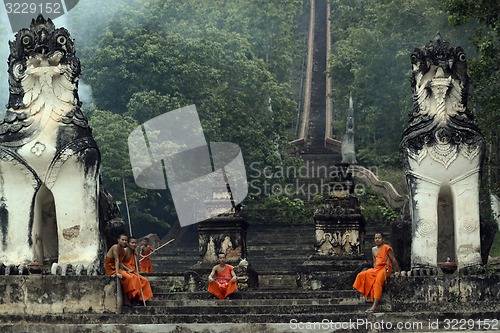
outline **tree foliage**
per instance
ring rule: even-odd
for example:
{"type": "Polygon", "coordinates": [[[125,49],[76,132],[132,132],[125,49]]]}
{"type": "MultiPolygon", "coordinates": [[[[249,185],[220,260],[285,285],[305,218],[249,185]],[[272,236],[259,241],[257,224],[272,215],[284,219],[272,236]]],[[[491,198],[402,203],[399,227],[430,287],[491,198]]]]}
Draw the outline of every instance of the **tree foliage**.
{"type": "MultiPolygon", "coordinates": [[[[333,45],[330,62],[333,85],[333,94],[335,119],[333,128],[344,129],[349,92],[353,94],[355,112],[357,148],[360,162],[366,165],[396,165],[400,163],[398,144],[412,107],[412,95],[408,80],[411,73],[410,55],[414,48],[422,46],[434,38],[436,32],[440,31],[444,38],[455,45],[461,45],[470,54],[474,54],[472,47],[464,36],[464,29],[457,30],[449,28],[445,11],[439,0],[400,0],[388,1],[366,0],[347,1],[335,0],[332,7],[332,27],[333,45]]],[[[343,131],[336,131],[340,140],[343,131]]]]}
{"type": "Polygon", "coordinates": [[[175,220],[175,209],[168,191],[152,191],[140,189],[134,184],[128,159],[127,138],[130,132],[144,122],[172,110],[192,104],[196,104],[207,142],[232,142],[240,145],[247,167],[253,160],[268,165],[287,164],[286,150],[289,139],[286,133],[297,107],[291,81],[293,67],[301,57],[303,42],[296,32],[296,25],[303,10],[303,2],[299,0],[282,0],[270,2],[243,0],[187,1],[159,0],[132,0],[111,4],[101,4],[110,11],[106,17],[90,3],[74,8],[74,23],[84,27],[77,30],[75,38],[82,41],[79,55],[84,66],[83,81],[93,87],[95,107],[90,107],[91,124],[102,153],[104,181],[113,195],[123,202],[122,179],[125,179],[133,223],[142,234],[155,225],[165,228],[175,220]]]}
{"type": "Polygon", "coordinates": [[[493,190],[500,196],[500,138],[499,134],[500,122],[500,96],[498,92],[500,88],[500,76],[498,67],[500,62],[500,1],[444,0],[450,14],[449,21],[454,26],[461,26],[472,22],[476,28],[469,36],[477,50],[478,56],[470,61],[468,66],[473,91],[471,97],[480,127],[487,140],[489,156],[486,162],[493,190]]]}

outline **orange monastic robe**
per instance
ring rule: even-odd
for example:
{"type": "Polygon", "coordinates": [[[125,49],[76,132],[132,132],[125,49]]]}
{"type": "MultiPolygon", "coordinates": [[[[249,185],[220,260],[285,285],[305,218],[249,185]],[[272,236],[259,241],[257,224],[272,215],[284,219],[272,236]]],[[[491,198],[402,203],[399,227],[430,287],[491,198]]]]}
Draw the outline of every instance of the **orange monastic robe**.
{"type": "MultiPolygon", "coordinates": [[[[152,266],[151,257],[149,256],[140,261],[140,272],[149,273],[153,272],[152,271],[152,266]]],[[[150,245],[147,245],[146,249],[146,253],[142,255],[149,255],[152,251],[152,249],[150,245]]]]}
{"type": "Polygon", "coordinates": [[[220,299],[224,299],[235,291],[237,290],[237,281],[233,282],[231,281],[232,279],[231,271],[233,270],[233,266],[226,264],[225,269],[218,274],[214,282],[209,282],[208,287],[208,291],[218,298],[220,299]]]}
{"type": "Polygon", "coordinates": [[[131,300],[136,297],[140,300],[147,300],[154,296],[153,295],[151,287],[149,281],[144,277],[137,273],[135,258],[135,255],[131,255],[130,258],[123,260],[123,264],[128,268],[133,270],[135,273],[126,273],[131,276],[132,281],[133,279],[133,284],[135,288],[130,294],[131,295],[127,294],[131,300]],[[141,287],[142,289],[142,295],[141,292],[141,287]],[[144,295],[144,298],[141,296],[144,295]]]}
{"type": "MultiPolygon", "coordinates": [[[[116,274],[115,260],[114,258],[110,258],[106,256],[105,259],[105,275],[111,276],[112,275],[116,274]]],[[[126,251],[123,247],[122,249],[121,247],[119,257],[120,257],[120,261],[122,261],[126,253],[126,251]]]]}
{"type": "Polygon", "coordinates": [[[353,287],[359,291],[366,298],[370,293],[370,299],[372,302],[375,298],[380,299],[382,295],[382,290],[384,285],[392,270],[392,262],[388,256],[388,252],[393,249],[388,245],[384,243],[375,258],[375,267],[362,272],[358,274],[354,283],[353,287]]]}

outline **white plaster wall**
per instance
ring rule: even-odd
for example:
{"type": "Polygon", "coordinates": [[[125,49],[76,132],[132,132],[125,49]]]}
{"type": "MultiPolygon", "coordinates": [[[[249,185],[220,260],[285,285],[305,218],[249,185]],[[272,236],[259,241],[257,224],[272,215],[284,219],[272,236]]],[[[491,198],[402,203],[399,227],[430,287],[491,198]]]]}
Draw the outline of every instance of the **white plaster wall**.
{"type": "Polygon", "coordinates": [[[491,201],[492,209],[495,219],[497,223],[498,229],[500,232],[500,198],[495,195],[492,194],[491,197],[491,201]]]}

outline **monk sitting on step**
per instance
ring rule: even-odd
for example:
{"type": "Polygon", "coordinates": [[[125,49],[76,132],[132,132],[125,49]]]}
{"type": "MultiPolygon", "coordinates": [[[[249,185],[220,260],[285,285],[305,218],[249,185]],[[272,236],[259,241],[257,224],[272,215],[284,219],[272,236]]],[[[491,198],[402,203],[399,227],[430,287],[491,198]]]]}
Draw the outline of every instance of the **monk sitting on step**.
{"type": "Polygon", "coordinates": [[[145,301],[149,299],[153,296],[152,290],[149,282],[147,278],[139,274],[137,270],[137,256],[136,252],[137,244],[137,239],[133,237],[130,237],[126,251],[126,255],[123,259],[123,265],[131,271],[129,271],[133,276],[133,277],[137,282],[137,288],[131,292],[128,296],[132,303],[141,303],[137,301],[145,301]]]}
{"type": "Polygon", "coordinates": [[[126,254],[126,249],[128,245],[128,236],[122,233],[117,240],[117,244],[113,245],[107,252],[105,260],[105,274],[109,276],[115,276],[119,278],[121,283],[122,289],[124,296],[123,300],[125,305],[129,306],[131,295],[135,295],[139,290],[139,281],[134,276],[131,269],[123,265],[123,260],[126,254]]]}
{"type": "Polygon", "coordinates": [[[226,255],[223,253],[219,253],[218,258],[219,264],[214,266],[208,278],[208,291],[216,297],[221,300],[228,299],[228,296],[237,290],[237,278],[232,265],[226,264],[226,255]]]}
{"type": "Polygon", "coordinates": [[[376,246],[372,248],[372,252],[374,264],[374,268],[366,270],[358,274],[354,283],[353,287],[359,291],[366,299],[370,294],[370,299],[373,303],[372,307],[364,312],[371,313],[376,311],[381,299],[383,286],[391,273],[393,263],[396,268],[396,276],[400,276],[400,267],[395,257],[392,247],[384,243],[384,235],[380,232],[376,232],[374,238],[376,246]]]}

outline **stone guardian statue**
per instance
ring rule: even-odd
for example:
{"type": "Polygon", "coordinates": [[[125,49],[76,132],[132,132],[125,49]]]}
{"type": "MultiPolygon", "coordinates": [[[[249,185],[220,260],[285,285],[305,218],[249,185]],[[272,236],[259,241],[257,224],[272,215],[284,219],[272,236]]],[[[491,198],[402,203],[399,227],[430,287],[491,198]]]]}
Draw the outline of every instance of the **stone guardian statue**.
{"type": "Polygon", "coordinates": [[[9,85],[10,95],[4,119],[0,121],[0,262],[4,266],[6,275],[14,268],[23,274],[24,268],[34,263],[52,265],[52,272],[64,275],[68,267],[80,274],[95,275],[100,268],[104,245],[102,232],[106,228],[99,223],[99,206],[114,210],[116,205],[107,206],[99,203],[102,190],[99,179],[100,153],[86,119],[82,113],[78,93],[78,80],[81,69],[73,41],[65,28],[56,29],[52,21],[41,16],[33,20],[29,29],[21,29],[10,43],[10,55],[8,61],[9,85]]]}
{"type": "Polygon", "coordinates": [[[416,48],[411,57],[413,72],[411,79],[414,106],[400,144],[411,202],[410,209],[412,224],[411,266],[413,270],[435,273],[439,262],[445,262],[448,257],[457,263],[458,269],[481,264],[481,252],[479,202],[480,172],[484,153],[485,141],[467,105],[468,91],[467,60],[463,48],[454,46],[443,40],[439,32],[433,41],[421,48],[416,48]]]}

